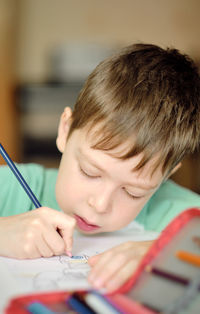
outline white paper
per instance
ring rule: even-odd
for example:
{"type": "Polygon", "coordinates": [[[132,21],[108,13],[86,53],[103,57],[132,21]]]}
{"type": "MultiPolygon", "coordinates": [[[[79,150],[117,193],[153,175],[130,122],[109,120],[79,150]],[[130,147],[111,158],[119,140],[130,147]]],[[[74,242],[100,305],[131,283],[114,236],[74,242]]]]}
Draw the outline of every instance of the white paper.
{"type": "Polygon", "coordinates": [[[0,313],[3,313],[3,309],[10,299],[13,297],[28,293],[56,290],[69,290],[85,288],[91,288],[87,280],[87,276],[90,270],[87,260],[89,257],[105,251],[110,248],[119,244],[130,240],[135,241],[153,240],[157,238],[158,234],[154,232],[150,232],[144,231],[142,227],[136,223],[124,231],[124,230],[112,233],[89,236],[80,235],[77,231],[74,236],[73,257],[72,259],[67,256],[56,256],[49,258],[43,258],[28,260],[19,260],[2,257],[0,257],[0,289],[1,293],[0,304],[0,313]]]}

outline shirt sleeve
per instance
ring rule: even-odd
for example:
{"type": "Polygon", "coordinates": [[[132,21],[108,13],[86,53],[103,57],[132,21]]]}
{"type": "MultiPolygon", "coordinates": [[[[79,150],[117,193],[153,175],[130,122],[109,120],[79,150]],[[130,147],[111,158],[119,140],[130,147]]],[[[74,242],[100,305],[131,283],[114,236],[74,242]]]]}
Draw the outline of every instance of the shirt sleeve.
{"type": "MultiPolygon", "coordinates": [[[[0,169],[0,216],[9,216],[18,214],[26,212],[35,208],[34,204],[32,202],[20,184],[17,179],[8,166],[1,166],[0,169]]],[[[56,170],[48,170],[41,166],[34,164],[17,164],[16,166],[35,195],[42,205],[52,207],[58,207],[55,199],[55,195],[54,191],[56,178],[56,170]]]]}
{"type": "Polygon", "coordinates": [[[159,232],[163,230],[170,222],[172,220],[179,214],[185,210],[192,207],[200,207],[200,195],[197,194],[183,187],[182,187],[170,180],[168,180],[162,184],[156,193],[150,199],[136,219],[139,223],[143,224],[145,229],[159,232]]]}

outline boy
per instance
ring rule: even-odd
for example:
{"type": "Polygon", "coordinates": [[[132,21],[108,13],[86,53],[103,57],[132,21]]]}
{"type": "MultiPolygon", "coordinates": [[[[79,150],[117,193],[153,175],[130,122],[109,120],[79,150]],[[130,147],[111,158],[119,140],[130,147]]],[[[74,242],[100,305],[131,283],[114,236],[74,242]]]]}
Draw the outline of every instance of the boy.
{"type": "MultiPolygon", "coordinates": [[[[73,231],[75,227],[81,232],[90,235],[102,232],[111,232],[127,226],[131,221],[135,220],[149,230],[161,231],[174,216],[191,206],[200,206],[199,196],[167,180],[181,165],[182,158],[196,149],[200,140],[200,79],[196,68],[191,60],[174,49],[165,50],[154,45],[138,44],[128,47],[99,64],[88,78],[77,100],[73,114],[70,108],[65,108],[60,121],[57,140],[57,146],[62,155],[59,170],[46,170],[36,165],[19,166],[20,170],[41,202],[45,207],[33,210],[32,205],[7,167],[1,167],[0,172],[1,188],[0,255],[18,258],[36,258],[42,256],[46,257],[66,253],[71,255],[73,231]]],[[[133,272],[139,259],[143,256],[150,244],[149,242],[137,243],[130,241],[97,256],[90,258],[89,262],[92,268],[89,279],[95,288],[105,288],[111,292],[127,280],[133,272]]]]}

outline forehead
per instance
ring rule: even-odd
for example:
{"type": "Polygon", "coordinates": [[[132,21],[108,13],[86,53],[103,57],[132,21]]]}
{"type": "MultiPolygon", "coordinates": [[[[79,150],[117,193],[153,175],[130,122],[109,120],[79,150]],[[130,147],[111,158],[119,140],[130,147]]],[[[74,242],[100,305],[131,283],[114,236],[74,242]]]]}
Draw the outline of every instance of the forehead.
{"type": "MultiPolygon", "coordinates": [[[[107,154],[117,159],[122,160],[130,160],[134,156],[137,161],[137,165],[134,166],[132,170],[135,171],[135,168],[144,157],[145,155],[145,149],[141,150],[141,152],[134,154],[130,154],[130,157],[126,157],[127,154],[129,154],[131,150],[137,146],[137,136],[134,131],[129,137],[124,139],[123,136],[118,135],[113,137],[108,135],[108,143],[106,140],[106,144],[104,147],[104,135],[101,123],[99,123],[96,127],[82,129],[82,134],[85,139],[88,143],[91,148],[96,148],[103,151],[107,154]]],[[[156,170],[157,167],[159,171],[162,169],[162,163],[160,162],[161,158],[161,152],[155,152],[151,155],[153,155],[147,163],[150,164],[151,168],[156,170]]],[[[135,149],[138,150],[138,148],[135,149]]],[[[150,147],[148,150],[149,151],[150,147]]]]}

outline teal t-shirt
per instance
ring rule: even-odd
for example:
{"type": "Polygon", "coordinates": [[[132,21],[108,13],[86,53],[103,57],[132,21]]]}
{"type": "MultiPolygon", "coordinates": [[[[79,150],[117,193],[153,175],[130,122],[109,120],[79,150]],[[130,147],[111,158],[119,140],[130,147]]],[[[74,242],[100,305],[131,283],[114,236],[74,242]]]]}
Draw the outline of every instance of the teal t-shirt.
{"type": "MultiPolygon", "coordinates": [[[[0,216],[9,216],[18,214],[26,212],[35,208],[34,204],[32,202],[8,166],[1,166],[0,169],[0,216]]],[[[57,169],[46,169],[40,165],[34,164],[17,164],[16,166],[41,204],[41,205],[56,209],[59,209],[55,196],[55,187],[57,175],[57,169]]]]}
{"type": "MultiPolygon", "coordinates": [[[[200,195],[193,192],[176,184],[172,180],[168,180],[160,186],[160,187],[147,203],[139,214],[135,220],[139,223],[143,225],[145,230],[151,230],[159,232],[164,229],[164,228],[173,218],[184,210],[191,207],[200,207],[200,195]]],[[[34,209],[34,206],[25,192],[11,171],[7,166],[0,166],[0,216],[9,216],[19,214],[34,209]]],[[[45,169],[44,167],[34,164],[19,164],[17,167],[42,205],[59,210],[60,210],[55,197],[55,186],[57,175],[57,169],[45,169]]]]}

